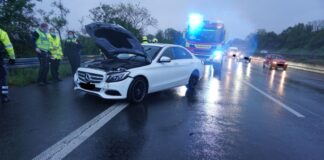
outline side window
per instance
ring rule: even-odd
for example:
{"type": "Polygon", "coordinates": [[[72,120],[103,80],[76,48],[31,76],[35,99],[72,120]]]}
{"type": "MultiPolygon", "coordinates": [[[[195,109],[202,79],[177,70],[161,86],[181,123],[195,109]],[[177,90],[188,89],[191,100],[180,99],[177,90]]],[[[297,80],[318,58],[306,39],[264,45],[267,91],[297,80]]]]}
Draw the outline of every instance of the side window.
{"type": "Polygon", "coordinates": [[[175,57],[174,56],[173,48],[168,48],[163,52],[162,56],[166,56],[172,59],[172,61],[175,57]]]}
{"type": "Polygon", "coordinates": [[[174,49],[175,53],[175,58],[173,59],[192,59],[192,58],[191,54],[184,49],[179,47],[175,47],[174,49]]]}

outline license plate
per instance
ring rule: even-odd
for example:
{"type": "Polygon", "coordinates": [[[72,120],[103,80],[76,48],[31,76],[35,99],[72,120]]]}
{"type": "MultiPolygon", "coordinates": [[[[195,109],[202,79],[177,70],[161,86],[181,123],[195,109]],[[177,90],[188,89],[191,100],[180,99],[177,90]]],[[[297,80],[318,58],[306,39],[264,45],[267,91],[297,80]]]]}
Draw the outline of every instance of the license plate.
{"type": "Polygon", "coordinates": [[[95,85],[90,83],[80,83],[80,87],[87,90],[91,90],[95,89],[95,85]]]}
{"type": "Polygon", "coordinates": [[[210,49],[211,47],[211,45],[195,45],[196,48],[201,49],[210,49]]]}

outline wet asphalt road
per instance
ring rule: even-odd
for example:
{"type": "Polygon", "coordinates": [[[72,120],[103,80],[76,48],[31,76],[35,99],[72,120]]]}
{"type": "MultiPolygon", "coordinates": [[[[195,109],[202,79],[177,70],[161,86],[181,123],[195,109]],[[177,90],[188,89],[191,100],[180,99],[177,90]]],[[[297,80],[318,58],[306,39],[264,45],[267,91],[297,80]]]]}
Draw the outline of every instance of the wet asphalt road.
{"type": "MultiPolygon", "coordinates": [[[[83,143],[65,157],[65,159],[136,159],[140,160],[189,159],[220,159],[224,160],[279,159],[285,160],[294,159],[309,159],[320,160],[324,158],[324,75],[292,69],[285,71],[271,71],[264,69],[257,63],[246,64],[229,59],[224,62],[222,69],[215,71],[207,66],[202,80],[195,91],[188,91],[184,86],[149,95],[142,104],[130,105],[119,113],[83,143]],[[294,111],[303,116],[299,118],[294,111]]],[[[13,88],[10,93],[13,100],[10,104],[0,107],[0,159],[32,159],[57,142],[99,114],[120,101],[109,101],[81,93],[77,93],[72,90],[72,79],[67,79],[62,82],[44,87],[33,85],[21,88],[13,88]]]]}

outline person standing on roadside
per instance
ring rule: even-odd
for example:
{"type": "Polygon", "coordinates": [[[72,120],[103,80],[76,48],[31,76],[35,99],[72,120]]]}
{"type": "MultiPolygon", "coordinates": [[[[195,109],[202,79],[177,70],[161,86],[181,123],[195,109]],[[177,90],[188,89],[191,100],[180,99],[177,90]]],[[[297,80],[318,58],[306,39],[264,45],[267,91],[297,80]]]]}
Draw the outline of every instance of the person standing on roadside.
{"type": "Polygon", "coordinates": [[[48,84],[47,77],[49,69],[50,49],[50,44],[48,32],[48,26],[46,23],[42,23],[39,28],[37,28],[33,34],[33,38],[35,46],[35,50],[40,63],[39,70],[38,80],[37,81],[39,85],[46,85],[48,84]]]}
{"type": "Polygon", "coordinates": [[[157,38],[153,38],[152,43],[158,43],[158,39],[157,38]]]}
{"type": "Polygon", "coordinates": [[[58,82],[62,80],[59,77],[59,69],[60,61],[62,60],[63,54],[62,50],[60,37],[57,34],[55,29],[53,28],[52,27],[49,31],[50,34],[49,35],[50,45],[51,43],[50,50],[51,56],[50,61],[50,65],[52,77],[54,82],[58,82]]]}
{"type": "Polygon", "coordinates": [[[72,31],[68,31],[68,38],[65,40],[63,49],[64,49],[63,53],[66,55],[70,63],[73,75],[74,74],[75,74],[77,70],[80,66],[80,52],[82,48],[82,47],[79,42],[74,32],[72,31]]]}
{"type": "Polygon", "coordinates": [[[142,44],[147,44],[148,42],[148,37],[147,36],[143,36],[142,39],[142,44]]]}
{"type": "Polygon", "coordinates": [[[10,40],[8,36],[7,32],[6,32],[0,28],[0,78],[1,102],[3,103],[7,103],[9,102],[8,93],[8,89],[6,75],[6,69],[4,65],[4,59],[5,53],[6,51],[9,57],[9,65],[14,65],[15,63],[15,56],[14,49],[10,40]]]}

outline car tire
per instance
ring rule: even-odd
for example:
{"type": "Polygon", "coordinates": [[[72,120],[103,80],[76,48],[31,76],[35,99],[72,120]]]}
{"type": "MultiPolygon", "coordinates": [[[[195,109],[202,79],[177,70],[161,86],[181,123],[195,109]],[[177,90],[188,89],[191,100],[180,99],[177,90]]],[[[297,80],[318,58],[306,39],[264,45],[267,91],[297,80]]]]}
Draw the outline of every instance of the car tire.
{"type": "Polygon", "coordinates": [[[187,88],[190,89],[194,89],[197,84],[198,84],[199,78],[199,73],[196,71],[194,71],[191,75],[189,79],[189,81],[187,85],[187,88]]]}
{"type": "Polygon", "coordinates": [[[222,63],[215,63],[211,66],[213,66],[214,71],[221,70],[222,68],[222,63]]]}
{"type": "Polygon", "coordinates": [[[139,103],[143,101],[147,94],[148,89],[148,85],[145,79],[140,77],[136,77],[132,82],[129,87],[127,96],[127,100],[132,103],[139,103]]]}

